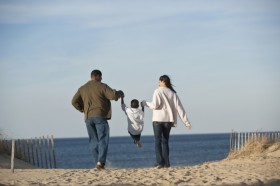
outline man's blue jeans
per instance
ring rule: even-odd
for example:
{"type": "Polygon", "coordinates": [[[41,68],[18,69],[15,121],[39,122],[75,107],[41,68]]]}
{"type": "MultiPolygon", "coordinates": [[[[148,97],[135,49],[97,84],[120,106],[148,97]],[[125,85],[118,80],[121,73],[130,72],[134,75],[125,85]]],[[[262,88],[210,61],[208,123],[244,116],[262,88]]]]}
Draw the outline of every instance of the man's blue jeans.
{"type": "Polygon", "coordinates": [[[163,166],[168,167],[170,166],[169,157],[169,136],[171,129],[172,123],[170,122],[153,122],[153,126],[155,142],[156,161],[156,166],[163,166]]]}
{"type": "Polygon", "coordinates": [[[105,165],[107,155],[109,140],[109,131],[110,131],[107,119],[106,118],[98,117],[92,117],[85,120],[89,137],[89,147],[92,152],[94,159],[96,165],[97,162],[104,163],[105,165]]]}

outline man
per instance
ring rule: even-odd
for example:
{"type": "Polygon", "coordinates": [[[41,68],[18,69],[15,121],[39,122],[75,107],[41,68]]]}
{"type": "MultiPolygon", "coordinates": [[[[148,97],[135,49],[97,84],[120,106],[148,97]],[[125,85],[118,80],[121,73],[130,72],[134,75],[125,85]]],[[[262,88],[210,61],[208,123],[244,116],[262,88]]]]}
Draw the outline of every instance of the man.
{"type": "Polygon", "coordinates": [[[74,96],[72,100],[72,105],[80,112],[84,113],[84,117],[89,137],[89,145],[92,152],[97,169],[104,169],[106,161],[109,139],[109,127],[108,122],[111,118],[111,104],[110,100],[117,100],[125,94],[121,90],[117,91],[108,86],[108,85],[101,82],[102,78],[102,73],[98,70],[93,70],[91,73],[91,80],[79,88],[77,92],[74,96]]]}

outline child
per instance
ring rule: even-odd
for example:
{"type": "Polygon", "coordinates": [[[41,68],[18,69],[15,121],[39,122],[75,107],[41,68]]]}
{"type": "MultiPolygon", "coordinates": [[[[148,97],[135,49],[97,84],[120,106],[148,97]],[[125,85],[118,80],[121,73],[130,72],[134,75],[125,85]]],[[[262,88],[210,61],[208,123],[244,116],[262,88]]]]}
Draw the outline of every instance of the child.
{"type": "Polygon", "coordinates": [[[141,149],[142,145],[140,141],[141,133],[143,131],[144,123],[144,108],[142,105],[142,109],[143,110],[139,109],[139,101],[135,99],[134,98],[131,102],[131,107],[127,107],[124,102],[124,98],[122,96],[121,98],[121,105],[122,109],[125,113],[127,117],[128,125],[128,132],[131,136],[134,141],[134,142],[139,149],[140,147],[141,149]]]}

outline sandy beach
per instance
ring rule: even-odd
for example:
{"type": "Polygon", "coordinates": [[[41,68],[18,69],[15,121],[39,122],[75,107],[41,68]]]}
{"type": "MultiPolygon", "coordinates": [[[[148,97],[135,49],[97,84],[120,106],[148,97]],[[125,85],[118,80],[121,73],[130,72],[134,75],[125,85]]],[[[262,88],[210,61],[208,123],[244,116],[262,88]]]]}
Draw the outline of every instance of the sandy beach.
{"type": "Polygon", "coordinates": [[[279,142],[261,152],[244,156],[233,156],[221,161],[213,162],[208,162],[200,165],[180,167],[173,167],[161,169],[149,168],[127,169],[107,169],[103,170],[89,169],[34,169],[32,166],[26,167],[26,165],[20,161],[16,162],[16,168],[13,174],[9,168],[9,159],[1,157],[0,162],[1,167],[0,172],[0,183],[3,185],[237,185],[280,185],[280,144],[279,142]]]}

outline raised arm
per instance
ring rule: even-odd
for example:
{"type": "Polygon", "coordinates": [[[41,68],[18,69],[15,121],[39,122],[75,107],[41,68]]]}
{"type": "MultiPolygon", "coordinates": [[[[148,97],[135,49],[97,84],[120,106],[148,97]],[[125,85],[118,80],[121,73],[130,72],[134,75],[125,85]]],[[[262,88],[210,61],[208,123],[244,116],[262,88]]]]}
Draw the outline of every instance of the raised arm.
{"type": "Polygon", "coordinates": [[[141,104],[142,110],[144,113],[144,109],[145,107],[142,101],[141,104]]]}
{"type": "Polygon", "coordinates": [[[125,112],[126,104],[125,106],[124,100],[124,96],[125,95],[121,96],[121,107],[124,112],[125,112]]]}
{"type": "Polygon", "coordinates": [[[146,106],[151,109],[156,109],[160,106],[161,102],[161,101],[158,90],[155,90],[153,96],[152,102],[148,102],[145,100],[144,99],[141,103],[141,107],[142,105],[145,106],[146,106]]]}

